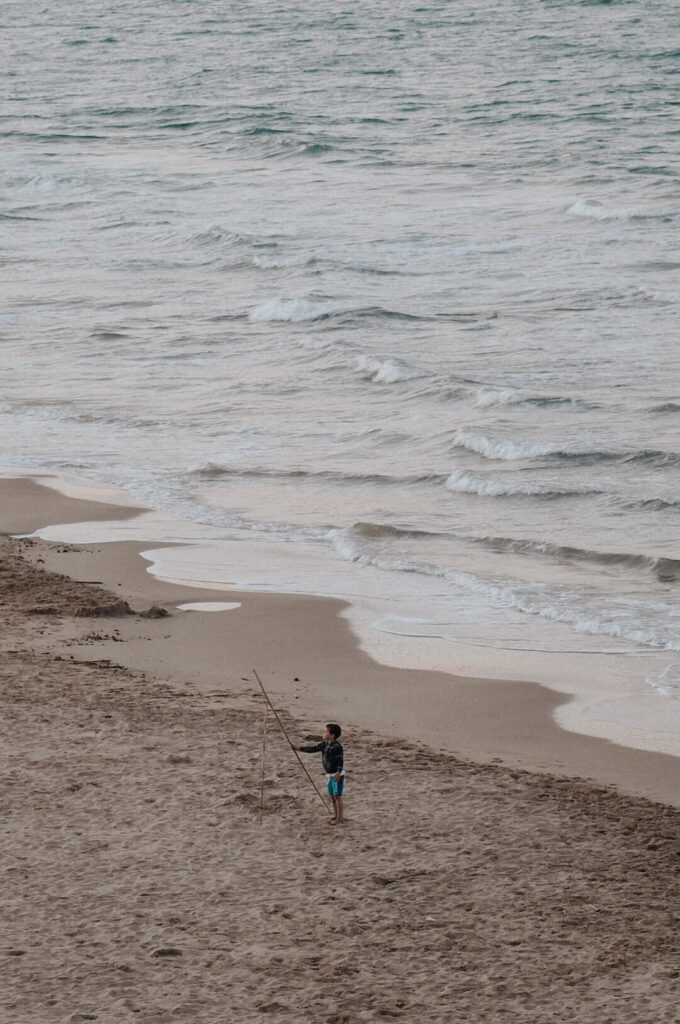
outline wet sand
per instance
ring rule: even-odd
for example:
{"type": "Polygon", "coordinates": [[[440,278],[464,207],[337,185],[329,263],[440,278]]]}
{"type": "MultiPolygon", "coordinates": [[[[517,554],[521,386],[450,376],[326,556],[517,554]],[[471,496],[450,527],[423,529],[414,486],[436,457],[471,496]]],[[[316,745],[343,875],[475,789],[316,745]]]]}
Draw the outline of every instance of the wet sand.
{"type": "MultiPolygon", "coordinates": [[[[676,1021],[680,989],[678,922],[680,857],[677,760],[563,732],[550,719],[558,695],[533,684],[492,682],[384,668],[360,652],[336,602],[285,596],[198,591],[153,580],[132,543],[87,547],[0,541],[0,677],[6,777],[2,861],[4,868],[1,1020],[14,1024],[70,1021],[213,1022],[451,1022],[676,1021]],[[347,825],[335,829],[270,717],[261,789],[263,706],[252,668],[257,668],[296,742],[317,735],[325,718],[343,721],[348,770],[347,825]],[[242,607],[220,613],[178,612],[183,601],[214,601],[224,597],[242,607]],[[145,617],[152,605],[169,615],[145,617]]],[[[0,532],[25,532],[58,521],[111,517],[111,507],[73,501],[25,480],[0,482],[0,532]]],[[[320,764],[311,756],[306,763],[320,784],[320,764]]]]}

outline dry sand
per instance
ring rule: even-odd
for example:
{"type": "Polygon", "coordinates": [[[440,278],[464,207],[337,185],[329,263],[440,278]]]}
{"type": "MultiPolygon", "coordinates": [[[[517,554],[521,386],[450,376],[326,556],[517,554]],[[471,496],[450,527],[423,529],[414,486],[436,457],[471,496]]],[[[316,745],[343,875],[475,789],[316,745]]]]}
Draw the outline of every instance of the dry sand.
{"type": "MultiPolygon", "coordinates": [[[[348,675],[380,688],[416,686],[420,697],[443,684],[435,674],[382,671],[357,651],[334,603],[243,594],[243,609],[210,615],[174,612],[173,603],[219,597],[159,583],[131,568],[139,560],[128,544],[119,553],[4,540],[0,542],[0,690],[3,702],[4,808],[0,1021],[12,1024],[75,1021],[218,1024],[386,1021],[654,1024],[679,1020],[680,986],[680,811],[588,782],[468,759],[352,726],[344,737],[348,762],[347,825],[334,829],[278,730],[269,723],[262,825],[260,807],[263,708],[249,665],[255,657],[273,691],[296,741],[319,733],[314,704],[327,706],[345,659],[348,675]],[[304,683],[315,654],[329,664],[331,682],[318,693],[304,683]],[[74,576],[107,584],[75,582],[45,567],[61,560],[74,576]],[[143,618],[152,603],[168,606],[168,618],[143,618]]],[[[482,685],[488,696],[474,703],[475,682],[457,681],[446,705],[470,721],[510,691],[533,705],[545,764],[577,755],[600,750],[613,780],[626,787],[621,761],[641,766],[648,788],[661,793],[676,760],[623,750],[596,740],[560,751],[562,732],[549,725],[550,698],[540,687],[482,685]]],[[[49,492],[1,485],[0,527],[21,531],[22,501],[33,500],[29,527],[50,521],[49,492]]],[[[507,720],[504,760],[531,765],[538,751],[513,731],[518,715],[507,720]]],[[[360,695],[350,693],[334,705],[365,727],[360,695]]],[[[490,715],[488,747],[502,738],[503,722],[490,715]]],[[[307,763],[321,780],[320,766],[312,756],[307,763]]]]}

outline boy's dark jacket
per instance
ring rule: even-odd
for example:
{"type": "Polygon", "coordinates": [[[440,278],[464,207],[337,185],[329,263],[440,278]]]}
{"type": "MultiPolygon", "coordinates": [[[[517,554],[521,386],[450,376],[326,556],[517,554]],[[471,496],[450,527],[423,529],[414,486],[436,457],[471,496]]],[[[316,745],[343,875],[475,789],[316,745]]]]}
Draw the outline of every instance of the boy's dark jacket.
{"type": "Polygon", "coordinates": [[[327,741],[323,740],[317,744],[309,746],[302,746],[299,748],[301,752],[312,753],[321,752],[324,771],[330,775],[343,771],[343,748],[341,743],[337,740],[327,741]]]}

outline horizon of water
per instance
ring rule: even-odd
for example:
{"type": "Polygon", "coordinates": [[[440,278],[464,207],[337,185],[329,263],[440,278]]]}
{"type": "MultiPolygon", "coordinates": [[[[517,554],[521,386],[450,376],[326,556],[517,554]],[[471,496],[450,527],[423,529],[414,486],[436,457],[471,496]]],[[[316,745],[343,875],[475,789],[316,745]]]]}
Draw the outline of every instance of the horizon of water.
{"type": "Polygon", "coordinates": [[[0,71],[7,100],[0,122],[2,306],[0,310],[0,465],[121,488],[134,500],[184,522],[191,547],[158,555],[158,572],[249,587],[339,596],[354,602],[353,624],[368,649],[386,661],[512,674],[607,676],[607,700],[586,700],[573,728],[624,731],[630,743],[670,745],[680,707],[680,544],[680,393],[677,338],[680,297],[677,96],[680,56],[667,40],[677,16],[669,0],[523,4],[516,1],[379,4],[163,2],[100,6],[27,2],[3,13],[8,58],[0,71]]]}

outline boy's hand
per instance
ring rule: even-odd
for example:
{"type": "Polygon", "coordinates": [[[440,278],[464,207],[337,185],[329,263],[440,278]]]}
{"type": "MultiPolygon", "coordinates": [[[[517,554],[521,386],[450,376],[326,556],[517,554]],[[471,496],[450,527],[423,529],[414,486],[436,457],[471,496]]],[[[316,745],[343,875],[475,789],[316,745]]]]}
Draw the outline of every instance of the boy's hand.
{"type": "Polygon", "coordinates": [[[336,772],[334,776],[335,781],[338,782],[339,782],[342,777],[341,773],[340,772],[336,772]]]}

